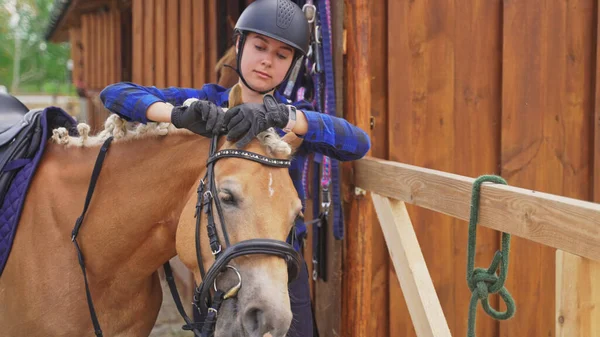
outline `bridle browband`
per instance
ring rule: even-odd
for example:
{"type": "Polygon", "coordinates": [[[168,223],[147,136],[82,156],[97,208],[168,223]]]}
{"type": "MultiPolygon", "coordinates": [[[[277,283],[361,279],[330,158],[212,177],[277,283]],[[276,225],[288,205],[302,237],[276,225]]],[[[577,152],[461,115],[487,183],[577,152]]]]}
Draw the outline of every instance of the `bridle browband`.
{"type": "MultiPolygon", "coordinates": [[[[218,141],[219,136],[214,136],[211,141],[206,174],[199,184],[197,191],[198,197],[195,214],[196,221],[195,234],[196,258],[203,282],[194,289],[193,304],[198,311],[200,318],[198,322],[192,321],[185,312],[176,286],[171,267],[168,261],[163,265],[165,270],[166,278],[178,311],[186,323],[182,329],[193,331],[196,337],[213,337],[219,309],[223,301],[235,297],[242,286],[242,279],[238,270],[229,264],[233,259],[240,256],[260,254],[273,255],[284,259],[288,267],[288,282],[294,281],[298,277],[301,260],[300,255],[294,250],[293,245],[283,241],[271,239],[249,239],[231,245],[224,220],[223,213],[216,189],[214,170],[215,163],[221,158],[236,158],[254,161],[267,166],[285,168],[290,166],[290,161],[272,158],[244,150],[228,149],[217,151],[218,141]],[[207,229],[210,245],[215,261],[209,269],[205,270],[201,253],[200,238],[200,225],[203,212],[207,217],[207,229]],[[233,270],[238,278],[237,285],[225,291],[218,289],[216,281],[219,275],[227,269],[233,270]],[[213,204],[216,208],[220,222],[225,243],[225,248],[221,245],[214,217],[213,204]]],[[[76,238],[89,204],[105,157],[112,140],[110,136],[102,146],[93,171],[83,212],[77,220],[75,227],[72,233],[72,238],[78,253],[79,262],[83,272],[89,309],[96,336],[101,337],[102,333],[94,308],[87,279],[83,255],[77,242],[76,238]]]]}

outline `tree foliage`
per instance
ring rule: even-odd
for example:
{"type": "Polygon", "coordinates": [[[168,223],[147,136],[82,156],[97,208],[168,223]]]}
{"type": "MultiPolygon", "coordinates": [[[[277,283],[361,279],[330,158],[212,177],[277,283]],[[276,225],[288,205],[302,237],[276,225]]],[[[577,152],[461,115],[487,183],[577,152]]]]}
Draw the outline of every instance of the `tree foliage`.
{"type": "Polygon", "coordinates": [[[5,85],[13,91],[47,91],[52,87],[68,82],[67,63],[70,57],[70,46],[66,43],[59,44],[49,43],[44,40],[44,33],[46,32],[54,0],[0,0],[0,85],[5,85]]]}

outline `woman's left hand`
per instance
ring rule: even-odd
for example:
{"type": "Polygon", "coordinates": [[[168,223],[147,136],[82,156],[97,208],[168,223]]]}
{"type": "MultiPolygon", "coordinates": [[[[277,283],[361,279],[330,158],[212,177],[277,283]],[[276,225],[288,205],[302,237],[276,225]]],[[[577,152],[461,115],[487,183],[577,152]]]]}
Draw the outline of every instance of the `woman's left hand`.
{"type": "Polygon", "coordinates": [[[283,128],[287,125],[289,118],[289,112],[288,107],[284,104],[278,103],[272,95],[265,95],[263,99],[263,104],[253,103],[249,103],[238,105],[228,110],[225,114],[223,123],[226,127],[228,131],[227,136],[227,141],[234,141],[242,137],[235,145],[239,148],[243,148],[254,138],[260,133],[272,127],[283,128]]]}

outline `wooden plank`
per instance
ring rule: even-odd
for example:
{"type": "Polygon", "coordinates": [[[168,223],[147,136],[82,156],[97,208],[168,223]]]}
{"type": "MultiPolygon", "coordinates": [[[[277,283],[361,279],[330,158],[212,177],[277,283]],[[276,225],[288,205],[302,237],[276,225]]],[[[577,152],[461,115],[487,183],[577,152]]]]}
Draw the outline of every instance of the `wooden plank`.
{"type": "Polygon", "coordinates": [[[83,83],[82,84],[87,88],[89,85],[90,73],[89,75],[90,70],[89,61],[90,54],[88,49],[89,47],[89,26],[88,15],[82,15],[81,22],[81,68],[82,74],[81,78],[83,83]]]}
{"type": "Polygon", "coordinates": [[[218,61],[218,43],[219,35],[218,18],[218,14],[217,1],[208,0],[207,13],[208,17],[207,21],[208,33],[208,38],[206,47],[205,51],[206,51],[208,65],[207,68],[207,82],[213,83],[217,81],[217,78],[215,68],[218,61]]]}
{"type": "Polygon", "coordinates": [[[103,67],[102,72],[102,78],[101,89],[111,83],[110,74],[112,71],[112,61],[114,58],[111,52],[111,45],[115,43],[110,37],[110,12],[104,12],[101,14],[102,20],[102,49],[101,51],[103,67]]]}
{"type": "MultiPolygon", "coordinates": [[[[502,174],[511,184],[589,201],[591,193],[591,151],[590,146],[593,103],[592,79],[595,36],[595,2],[590,0],[564,2],[544,1],[504,2],[504,31],[503,60],[504,69],[503,86],[502,174]],[[526,52],[523,48],[537,52],[526,52]]],[[[555,274],[556,255],[554,249],[516,238],[511,245],[511,274],[506,282],[520,285],[514,289],[513,296],[520,299],[519,314],[513,319],[501,325],[501,336],[513,336],[527,331],[527,335],[555,335],[555,296],[540,299],[536,294],[556,291],[555,278],[544,278],[539,275],[555,274]]]]}
{"type": "Polygon", "coordinates": [[[85,32],[85,41],[84,46],[85,58],[85,62],[84,66],[86,71],[85,84],[88,90],[92,87],[93,83],[93,44],[92,15],[84,15],[85,23],[84,27],[86,27],[85,32]]]}
{"type": "MultiPolygon", "coordinates": [[[[520,237],[581,256],[600,261],[600,204],[580,200],[512,186],[489,184],[482,185],[481,193],[479,225],[510,233],[520,237]]],[[[376,193],[468,221],[469,217],[471,190],[474,178],[467,177],[405,164],[372,158],[364,158],[355,163],[355,181],[356,186],[376,193]]]]}
{"type": "MultiPolygon", "coordinates": [[[[575,336],[583,336],[588,337],[600,335],[600,293],[596,286],[596,280],[600,278],[600,262],[582,258],[557,250],[556,255],[556,307],[555,322],[556,336],[560,337],[575,336]]],[[[595,98],[594,134],[590,138],[593,149],[593,162],[592,177],[593,181],[591,194],[593,202],[600,202],[600,184],[598,173],[600,165],[600,154],[599,149],[600,133],[599,126],[600,96],[600,71],[598,67],[600,56],[598,52],[600,38],[597,34],[600,30],[599,23],[586,29],[580,25],[569,25],[574,31],[575,36],[568,39],[570,48],[573,52],[573,62],[569,63],[579,76],[579,89],[573,93],[575,97],[580,96],[584,93],[591,93],[586,97],[589,105],[589,99],[593,100],[593,87],[582,87],[582,84],[591,83],[586,75],[594,76],[591,71],[595,65],[595,98]],[[596,49],[596,57],[584,51],[596,49]]],[[[593,23],[600,13],[599,7],[592,17],[588,2],[583,3],[579,1],[568,7],[567,17],[578,21],[585,17],[589,23],[593,23]]],[[[581,116],[586,115],[579,111],[574,112],[581,116]]]]}
{"type": "Polygon", "coordinates": [[[112,76],[113,82],[118,82],[123,81],[123,57],[123,40],[121,26],[122,15],[120,10],[115,9],[113,13],[113,21],[112,25],[113,37],[113,55],[114,59],[113,64],[113,72],[112,76]]]}
{"type": "Polygon", "coordinates": [[[180,45],[179,49],[180,59],[180,85],[183,87],[191,87],[193,83],[192,80],[193,75],[192,54],[193,47],[191,47],[192,39],[193,20],[192,15],[192,4],[191,0],[180,0],[180,13],[179,20],[180,28],[180,45]]]}
{"type": "Polygon", "coordinates": [[[95,60],[94,55],[94,49],[95,51],[93,35],[94,37],[94,26],[93,15],[89,14],[88,16],[88,31],[87,29],[88,36],[88,40],[87,38],[88,44],[88,72],[89,78],[88,76],[89,81],[87,84],[89,89],[93,88],[94,82],[94,64],[95,60]]]}
{"type": "Polygon", "coordinates": [[[155,41],[156,45],[155,50],[155,74],[154,85],[160,88],[164,88],[166,84],[166,56],[167,52],[166,43],[166,26],[170,23],[166,15],[167,0],[155,0],[155,41]]]}
{"type": "Polygon", "coordinates": [[[90,81],[88,89],[96,89],[97,87],[97,41],[96,37],[97,31],[97,24],[95,15],[91,14],[89,18],[90,28],[89,26],[90,61],[89,65],[90,67],[90,81]]]}
{"type": "Polygon", "coordinates": [[[144,0],[132,0],[132,16],[133,28],[132,26],[133,44],[132,77],[132,81],[139,84],[142,84],[144,80],[144,0]]]}
{"type": "Polygon", "coordinates": [[[106,42],[107,68],[106,81],[105,85],[111,84],[116,82],[114,77],[115,71],[115,60],[117,57],[115,51],[117,47],[115,39],[115,33],[116,27],[114,23],[116,17],[115,16],[117,11],[111,8],[107,14],[107,18],[106,27],[107,31],[106,38],[106,42]]]}
{"type": "MultiPolygon", "coordinates": [[[[355,194],[351,187],[350,181],[353,169],[353,163],[343,163],[343,192],[345,204],[347,227],[347,232],[356,235],[347,235],[345,241],[345,276],[343,280],[343,293],[342,304],[343,320],[340,336],[357,337],[370,336],[369,323],[365,317],[369,317],[371,308],[372,280],[372,222],[374,211],[369,197],[355,194]]],[[[370,21],[370,1],[364,0],[357,0],[347,3],[346,7],[348,39],[347,44],[348,49],[346,66],[347,84],[345,95],[347,100],[344,104],[346,108],[345,116],[348,121],[360,127],[370,135],[371,86],[370,77],[371,72],[370,47],[371,28],[370,21]]]]}
{"type": "MultiPolygon", "coordinates": [[[[343,91],[344,81],[344,52],[343,48],[344,40],[344,1],[331,1],[332,31],[332,44],[334,64],[334,74],[337,117],[343,117],[344,107],[343,91]]],[[[383,20],[385,24],[387,21],[384,15],[379,14],[380,16],[376,17],[377,19],[372,21],[372,24],[377,25],[381,25],[375,20],[383,20]]],[[[376,13],[377,9],[373,8],[374,14],[381,13],[380,11],[376,13]]],[[[379,55],[382,56],[386,55],[379,50],[379,55]]],[[[386,36],[381,36],[385,39],[381,40],[385,41],[386,36]]],[[[379,41],[372,41],[378,43],[379,41]]],[[[380,0],[379,2],[383,4],[380,0]]]]}
{"type": "MultiPolygon", "coordinates": [[[[455,169],[454,156],[458,150],[456,144],[458,131],[453,122],[460,112],[455,109],[456,64],[461,61],[455,57],[456,1],[433,0],[429,1],[388,1],[388,74],[398,74],[389,77],[388,95],[388,105],[391,111],[389,117],[389,159],[451,172],[455,169]]],[[[457,310],[454,259],[456,249],[454,220],[441,214],[409,206],[408,210],[415,226],[415,231],[421,243],[424,256],[429,266],[434,284],[452,331],[457,319],[467,319],[457,310]],[[434,231],[431,224],[437,224],[434,231]]],[[[397,282],[392,281],[396,276],[394,270],[390,268],[390,311],[394,316],[390,321],[390,336],[416,336],[416,332],[408,319],[409,313],[397,282]]]]}
{"type": "MultiPolygon", "coordinates": [[[[166,58],[167,62],[167,79],[166,86],[180,86],[179,54],[169,53],[166,58]]],[[[179,33],[180,25],[167,24],[167,50],[178,50],[179,46],[179,33]]],[[[172,18],[179,17],[179,0],[174,0],[169,2],[167,9],[167,21],[172,23],[172,18]]],[[[193,2],[197,3],[198,1],[193,2]]]]}
{"type": "Polygon", "coordinates": [[[93,15],[94,19],[94,33],[93,37],[94,41],[94,56],[95,60],[94,65],[94,87],[93,89],[97,91],[101,89],[102,87],[103,78],[102,78],[104,67],[104,59],[102,50],[104,45],[101,37],[103,34],[102,20],[102,16],[100,13],[96,13],[93,15]]]}
{"type": "MultiPolygon", "coordinates": [[[[595,79],[595,93],[594,126],[594,142],[593,151],[594,155],[593,168],[593,200],[596,202],[600,202],[600,98],[600,25],[600,20],[596,20],[598,21],[597,34],[597,40],[595,41],[596,49],[596,58],[595,62],[596,66],[595,79]]],[[[596,18],[600,19],[600,6],[598,6],[596,18]]]]}
{"type": "Polygon", "coordinates": [[[600,290],[597,285],[597,282],[600,278],[600,263],[557,250],[556,257],[556,337],[569,337],[573,336],[588,337],[600,336],[600,326],[598,302],[598,298],[600,298],[600,290]]]}
{"type": "Polygon", "coordinates": [[[74,27],[69,29],[69,37],[71,45],[71,58],[73,62],[73,68],[71,76],[72,76],[72,81],[71,81],[74,85],[78,85],[78,82],[82,81],[82,64],[83,66],[82,58],[83,54],[82,43],[82,27],[75,28],[74,27]]]}
{"type": "MultiPolygon", "coordinates": [[[[387,89],[388,83],[388,54],[381,51],[386,51],[388,47],[388,39],[387,0],[382,0],[371,1],[371,35],[370,39],[371,77],[371,107],[370,112],[373,119],[370,126],[372,155],[378,158],[388,158],[389,154],[388,149],[388,95],[387,89]]],[[[389,336],[389,318],[396,315],[390,312],[390,298],[389,290],[390,268],[393,268],[383,234],[381,226],[376,225],[372,227],[372,282],[371,307],[368,318],[369,324],[368,330],[375,336],[389,336]]],[[[343,87],[343,82],[339,80],[337,71],[338,63],[338,58],[336,58],[336,91],[338,85],[343,87]]],[[[378,222],[377,216],[374,212],[371,221],[374,225],[378,222]]],[[[342,31],[338,30],[340,36],[334,36],[334,40],[341,40],[342,31]]],[[[342,53],[341,41],[337,50],[338,55],[342,53]]],[[[342,1],[334,3],[336,7],[341,7],[342,1]]],[[[338,106],[338,111],[342,111],[342,107],[338,106]]],[[[334,27],[338,25],[334,23],[334,27]]]]}
{"type": "Polygon", "coordinates": [[[102,18],[99,13],[95,13],[94,16],[94,48],[95,46],[94,55],[95,60],[94,65],[95,80],[94,83],[94,90],[99,90],[102,86],[102,77],[104,61],[102,53],[103,43],[101,37],[103,32],[102,25],[102,18]]]}
{"type": "Polygon", "coordinates": [[[97,60],[96,64],[97,76],[95,89],[102,89],[104,82],[104,77],[106,58],[104,48],[104,14],[100,12],[95,14],[96,22],[96,34],[95,32],[96,51],[95,55],[97,60]]]}
{"type": "Polygon", "coordinates": [[[143,71],[143,84],[147,86],[155,85],[156,58],[155,23],[155,0],[144,0],[144,40],[143,71]]]}
{"type": "MultiPolygon", "coordinates": [[[[499,174],[501,133],[502,85],[502,56],[500,52],[502,44],[502,0],[490,1],[455,1],[457,17],[454,32],[455,72],[454,104],[455,114],[452,122],[455,132],[452,173],[474,177],[484,174],[499,174]]],[[[466,336],[468,328],[467,309],[472,295],[465,280],[468,242],[468,231],[463,222],[457,219],[452,222],[452,242],[454,254],[444,261],[454,266],[453,282],[454,302],[453,307],[445,307],[446,312],[451,310],[457,312],[451,326],[454,336],[466,336]]],[[[477,230],[476,265],[488,267],[500,245],[500,232],[484,227],[477,230]]],[[[499,332],[499,322],[495,320],[478,308],[476,327],[476,336],[497,336],[499,332]]],[[[499,308],[499,295],[489,296],[490,305],[495,308],[499,308]]]]}
{"type": "Polygon", "coordinates": [[[207,20],[206,16],[207,12],[206,9],[207,7],[206,0],[197,0],[192,3],[193,18],[202,18],[197,20],[193,20],[193,86],[196,88],[201,88],[208,80],[206,75],[207,69],[206,49],[207,33],[207,20]]]}
{"type": "Polygon", "coordinates": [[[391,200],[372,192],[373,203],[395,268],[400,282],[417,335],[421,337],[428,337],[451,336],[451,334],[439,301],[418,240],[406,207],[404,203],[397,200],[391,200]]]}

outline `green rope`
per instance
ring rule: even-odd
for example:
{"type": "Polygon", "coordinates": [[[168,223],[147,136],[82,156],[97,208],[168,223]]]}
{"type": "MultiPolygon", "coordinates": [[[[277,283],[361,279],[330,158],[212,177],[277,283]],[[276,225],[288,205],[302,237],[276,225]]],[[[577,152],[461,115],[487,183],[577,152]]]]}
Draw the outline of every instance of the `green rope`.
{"type": "Polygon", "coordinates": [[[469,224],[468,245],[467,283],[472,293],[469,308],[467,337],[475,337],[476,310],[478,300],[480,300],[483,308],[488,315],[497,320],[506,320],[510,318],[514,315],[516,309],[514,300],[504,286],[508,271],[510,244],[510,234],[502,232],[501,246],[501,250],[497,251],[489,268],[474,268],[476,241],[476,234],[479,215],[479,207],[481,184],[484,182],[491,182],[499,184],[507,184],[503,178],[493,175],[484,175],[477,178],[473,184],[469,224]],[[488,295],[491,293],[498,293],[505,303],[507,308],[506,312],[499,312],[489,306],[488,295]],[[500,276],[496,275],[496,271],[501,264],[500,276]]]}

